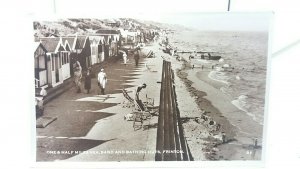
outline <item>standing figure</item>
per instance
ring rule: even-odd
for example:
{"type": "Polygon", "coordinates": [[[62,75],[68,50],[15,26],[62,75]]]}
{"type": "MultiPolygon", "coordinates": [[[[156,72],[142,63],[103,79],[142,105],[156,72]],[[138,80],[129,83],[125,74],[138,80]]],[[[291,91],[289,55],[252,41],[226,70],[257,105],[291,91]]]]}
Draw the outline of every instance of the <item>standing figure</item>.
{"type": "Polygon", "coordinates": [[[135,65],[138,66],[140,56],[139,55],[139,51],[137,50],[134,55],[135,65]]]}
{"type": "Polygon", "coordinates": [[[88,94],[91,88],[91,69],[90,67],[87,71],[85,78],[85,81],[84,86],[87,91],[88,94]]]}
{"type": "Polygon", "coordinates": [[[105,71],[104,73],[104,68],[103,70],[102,68],[98,74],[98,86],[100,87],[102,95],[103,94],[105,94],[105,88],[107,81],[107,77],[105,71]]]}
{"type": "Polygon", "coordinates": [[[226,141],[226,135],[223,131],[222,134],[222,143],[226,143],[227,139],[226,141]]]}
{"type": "Polygon", "coordinates": [[[47,93],[47,92],[44,87],[42,87],[40,92],[40,96],[44,97],[42,98],[46,97],[47,93]]]}
{"type": "Polygon", "coordinates": [[[127,62],[127,55],[125,51],[123,54],[123,62],[126,66],[127,62]]]}
{"type": "Polygon", "coordinates": [[[198,56],[197,51],[194,51],[194,57],[192,58],[198,59],[198,56]]]}
{"type": "Polygon", "coordinates": [[[81,87],[80,89],[81,84],[82,72],[82,68],[79,61],[78,62],[77,60],[76,65],[74,72],[74,81],[77,89],[77,93],[80,93],[81,91],[81,87]]]}
{"type": "Polygon", "coordinates": [[[174,50],[173,48],[172,55],[173,56],[175,56],[177,53],[177,48],[176,46],[174,50]]]}

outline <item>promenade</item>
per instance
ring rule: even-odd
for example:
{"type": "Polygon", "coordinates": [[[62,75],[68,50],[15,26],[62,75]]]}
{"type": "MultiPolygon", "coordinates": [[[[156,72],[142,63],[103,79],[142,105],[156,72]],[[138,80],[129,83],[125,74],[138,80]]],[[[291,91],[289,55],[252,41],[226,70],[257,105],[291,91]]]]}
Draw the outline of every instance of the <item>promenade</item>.
{"type": "MultiPolygon", "coordinates": [[[[45,109],[44,116],[53,117],[57,117],[57,119],[45,128],[37,128],[37,161],[57,161],[61,160],[72,161],[141,161],[154,160],[156,145],[157,122],[158,116],[153,116],[148,127],[134,131],[133,126],[133,122],[124,120],[124,115],[131,113],[133,108],[123,107],[124,98],[121,89],[124,88],[128,91],[130,96],[134,98],[134,92],[137,86],[144,83],[147,83],[147,88],[143,90],[140,95],[143,101],[146,96],[150,98],[154,98],[155,106],[159,106],[160,88],[162,61],[161,53],[155,52],[156,58],[145,58],[142,55],[139,64],[136,68],[133,57],[129,57],[128,65],[124,65],[122,60],[111,60],[101,65],[96,65],[93,69],[93,73],[97,74],[102,66],[107,74],[108,80],[105,95],[99,95],[99,90],[97,84],[96,78],[92,78],[92,88],[89,94],[84,91],[81,93],[76,93],[75,87],[70,88],[61,95],[46,104],[45,109]]],[[[154,50],[158,51],[158,44],[149,45],[142,49],[142,53],[147,54],[150,50],[154,50]]]]}

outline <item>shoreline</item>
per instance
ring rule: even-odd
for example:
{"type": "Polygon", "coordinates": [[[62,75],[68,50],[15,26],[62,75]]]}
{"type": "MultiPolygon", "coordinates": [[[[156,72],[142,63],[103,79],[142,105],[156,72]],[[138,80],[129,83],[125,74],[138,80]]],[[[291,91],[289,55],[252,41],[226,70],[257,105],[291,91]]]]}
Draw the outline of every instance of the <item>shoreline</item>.
{"type": "MultiPolygon", "coordinates": [[[[222,114],[217,108],[213,106],[211,101],[203,97],[207,96],[206,92],[198,90],[193,86],[194,82],[189,79],[189,73],[188,62],[184,61],[181,68],[176,71],[177,76],[182,80],[190,94],[194,99],[199,109],[206,112],[205,115],[209,117],[214,121],[216,121],[216,123],[221,125],[220,131],[213,131],[208,128],[201,123],[197,123],[190,121],[184,123],[191,123],[190,125],[203,125],[199,130],[200,131],[194,130],[193,134],[198,132],[202,133],[195,137],[203,140],[202,142],[198,141],[198,145],[200,143],[204,145],[204,147],[202,150],[205,154],[205,158],[208,160],[220,160],[220,157],[217,157],[218,145],[223,144],[221,140],[221,136],[222,132],[226,133],[227,141],[228,142],[234,141],[234,138],[236,135],[235,127],[231,125],[229,121],[222,114]],[[208,133],[202,134],[203,130],[207,130],[208,133]]],[[[203,113],[199,112],[198,117],[200,117],[203,113]]],[[[187,127],[187,124],[184,126],[187,127]]]]}
{"type": "MultiPolygon", "coordinates": [[[[208,134],[198,134],[197,139],[203,139],[191,144],[203,144],[204,148],[201,149],[205,154],[206,159],[211,160],[261,160],[261,147],[253,149],[253,142],[250,138],[255,138],[251,132],[244,131],[243,132],[239,123],[251,123],[246,119],[251,118],[245,113],[243,114],[238,108],[231,103],[232,99],[220,91],[220,88],[225,85],[222,82],[216,81],[208,77],[210,70],[191,69],[190,63],[185,60],[181,68],[177,69],[176,73],[180,80],[184,82],[185,86],[194,100],[200,110],[204,111],[206,116],[207,116],[221,126],[219,131],[213,131],[202,123],[202,129],[190,131],[192,136],[204,129],[208,130],[208,134]],[[222,135],[224,132],[226,136],[226,141],[222,143],[222,135]],[[231,112],[240,112],[233,114],[231,116],[231,112]],[[236,120],[236,124],[232,122],[236,120]]],[[[185,123],[185,128],[190,125],[194,126],[200,125],[190,120],[185,123]]],[[[204,113],[199,112],[199,118],[204,113]]]]}

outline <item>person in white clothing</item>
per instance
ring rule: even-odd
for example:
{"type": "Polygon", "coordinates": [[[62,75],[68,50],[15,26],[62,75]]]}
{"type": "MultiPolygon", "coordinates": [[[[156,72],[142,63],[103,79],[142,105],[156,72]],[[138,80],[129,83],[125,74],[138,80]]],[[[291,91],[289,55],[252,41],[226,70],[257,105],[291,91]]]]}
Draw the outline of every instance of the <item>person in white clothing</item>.
{"type": "Polygon", "coordinates": [[[44,87],[42,87],[40,93],[40,95],[44,98],[47,94],[47,92],[44,87]]]}
{"type": "Polygon", "coordinates": [[[100,87],[102,95],[103,94],[105,94],[105,88],[107,81],[107,76],[105,72],[104,73],[104,69],[101,69],[99,73],[98,74],[98,86],[100,87]]]}
{"type": "Polygon", "coordinates": [[[127,56],[126,52],[123,52],[123,61],[126,66],[127,63],[127,56]]]}

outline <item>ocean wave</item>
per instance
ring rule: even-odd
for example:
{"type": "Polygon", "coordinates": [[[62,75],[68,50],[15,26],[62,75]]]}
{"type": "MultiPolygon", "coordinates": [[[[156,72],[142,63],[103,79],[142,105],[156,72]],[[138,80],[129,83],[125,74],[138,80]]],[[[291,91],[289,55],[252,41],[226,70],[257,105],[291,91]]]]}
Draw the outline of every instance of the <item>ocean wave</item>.
{"type": "Polygon", "coordinates": [[[208,64],[212,62],[202,59],[197,59],[196,61],[206,64],[208,64]]]}
{"type": "Polygon", "coordinates": [[[209,78],[213,80],[221,82],[226,84],[229,85],[230,83],[228,82],[229,78],[230,77],[226,76],[224,72],[216,71],[211,71],[208,75],[209,78]]]}
{"type": "Polygon", "coordinates": [[[231,101],[232,104],[236,107],[244,112],[249,116],[252,117],[253,120],[257,122],[261,125],[263,125],[263,121],[262,117],[257,116],[256,114],[252,113],[249,111],[250,107],[250,106],[247,101],[248,97],[244,95],[240,95],[236,100],[231,101]]]}

